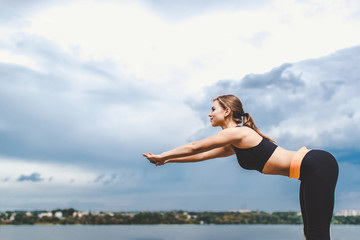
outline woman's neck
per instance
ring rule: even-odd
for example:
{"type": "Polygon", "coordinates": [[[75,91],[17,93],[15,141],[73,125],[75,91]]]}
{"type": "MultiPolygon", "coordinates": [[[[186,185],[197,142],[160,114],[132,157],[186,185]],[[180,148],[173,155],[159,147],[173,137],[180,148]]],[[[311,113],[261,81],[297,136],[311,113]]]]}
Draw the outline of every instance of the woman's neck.
{"type": "Polygon", "coordinates": [[[233,128],[239,125],[234,121],[227,121],[229,122],[225,122],[221,127],[223,130],[227,128],[233,128]]]}

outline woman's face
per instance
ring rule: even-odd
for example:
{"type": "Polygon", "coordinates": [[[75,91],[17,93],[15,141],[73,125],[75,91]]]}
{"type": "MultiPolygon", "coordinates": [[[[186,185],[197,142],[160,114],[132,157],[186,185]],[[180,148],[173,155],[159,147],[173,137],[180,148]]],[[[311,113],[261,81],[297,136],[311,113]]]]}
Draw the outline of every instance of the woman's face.
{"type": "Polygon", "coordinates": [[[211,111],[209,115],[211,124],[213,127],[218,126],[220,126],[221,123],[224,122],[225,118],[225,111],[221,106],[218,101],[214,101],[212,106],[211,111]]]}

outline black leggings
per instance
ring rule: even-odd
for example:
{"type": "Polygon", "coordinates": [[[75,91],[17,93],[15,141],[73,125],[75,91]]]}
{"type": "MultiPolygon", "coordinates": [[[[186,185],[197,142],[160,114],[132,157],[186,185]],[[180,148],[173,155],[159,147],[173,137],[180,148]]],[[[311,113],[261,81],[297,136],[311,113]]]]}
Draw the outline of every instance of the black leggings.
{"type": "Polygon", "coordinates": [[[304,233],[307,240],[330,240],[330,223],[332,218],[334,205],[334,194],[338,176],[338,165],[335,158],[328,152],[320,150],[310,150],[305,156],[301,164],[300,173],[300,178],[301,182],[300,187],[300,202],[302,215],[304,226],[304,233]]]}

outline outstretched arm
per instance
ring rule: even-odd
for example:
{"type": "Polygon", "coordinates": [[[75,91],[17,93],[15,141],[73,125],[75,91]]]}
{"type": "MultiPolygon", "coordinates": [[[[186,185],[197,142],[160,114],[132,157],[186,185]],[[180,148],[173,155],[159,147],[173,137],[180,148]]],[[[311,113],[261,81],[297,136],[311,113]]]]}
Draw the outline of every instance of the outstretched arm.
{"type": "Polygon", "coordinates": [[[143,155],[146,157],[153,163],[157,166],[162,165],[168,163],[182,163],[197,162],[206,160],[211,159],[225,157],[232,155],[235,153],[232,147],[230,146],[226,146],[228,147],[223,147],[217,148],[204,152],[190,156],[174,158],[162,161],[163,160],[155,160],[151,159],[151,154],[144,153],[143,155]]]}
{"type": "Polygon", "coordinates": [[[187,161],[200,161],[220,156],[226,152],[226,156],[233,154],[233,152],[230,154],[229,149],[230,145],[235,141],[240,140],[238,132],[234,128],[223,130],[217,134],[200,141],[187,144],[174,149],[163,153],[158,155],[147,153],[143,154],[150,162],[157,163],[165,163],[165,161],[172,159],[173,162],[177,159],[182,162],[187,161]]]}

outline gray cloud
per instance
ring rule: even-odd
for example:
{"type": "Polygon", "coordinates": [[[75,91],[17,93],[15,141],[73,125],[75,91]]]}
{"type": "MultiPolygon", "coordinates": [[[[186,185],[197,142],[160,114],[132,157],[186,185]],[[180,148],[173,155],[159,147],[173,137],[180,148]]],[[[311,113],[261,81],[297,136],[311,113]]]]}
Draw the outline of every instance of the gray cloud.
{"type": "Polygon", "coordinates": [[[250,74],[244,77],[238,87],[240,89],[252,89],[256,88],[261,89],[266,89],[270,91],[275,89],[286,90],[291,90],[293,93],[304,87],[305,85],[304,81],[301,78],[301,76],[296,76],[293,74],[291,72],[285,75],[284,72],[292,66],[292,64],[284,64],[279,67],[275,68],[269,72],[264,74],[250,74]]]}
{"type": "Polygon", "coordinates": [[[108,185],[116,185],[121,187],[122,188],[126,187],[125,188],[129,187],[129,185],[133,186],[134,182],[136,182],[139,180],[137,176],[136,175],[138,174],[131,173],[131,174],[122,172],[124,173],[100,174],[98,175],[93,182],[95,183],[99,183],[105,186],[108,185]]]}
{"type": "Polygon", "coordinates": [[[102,180],[105,176],[105,174],[101,174],[98,176],[97,177],[94,181],[94,183],[96,183],[102,180]]]}
{"type": "Polygon", "coordinates": [[[16,180],[19,182],[29,181],[34,182],[39,182],[44,180],[45,179],[41,178],[41,174],[37,173],[33,173],[30,175],[22,175],[16,180]]]}
{"type": "Polygon", "coordinates": [[[3,179],[3,182],[7,182],[11,179],[8,177],[7,177],[3,179]]]}
{"type": "Polygon", "coordinates": [[[112,174],[109,179],[108,178],[105,182],[104,180],[104,185],[110,184],[114,182],[117,177],[117,174],[112,174]]]}
{"type": "Polygon", "coordinates": [[[208,87],[203,90],[204,93],[202,98],[195,97],[187,101],[190,106],[201,113],[205,122],[209,121],[207,115],[210,108],[210,100],[218,95],[229,94],[233,94],[237,96],[242,100],[245,112],[249,112],[255,117],[257,124],[266,130],[279,123],[281,119],[291,116],[294,112],[288,111],[296,105],[298,109],[302,106],[305,99],[304,94],[306,83],[301,79],[301,75],[286,72],[292,67],[292,64],[284,64],[267,73],[261,74],[252,74],[246,75],[242,80],[223,80],[218,82],[212,86],[208,87]]]}
{"type": "MultiPolygon", "coordinates": [[[[359,78],[360,74],[360,46],[338,51],[333,54],[318,59],[306,60],[298,63],[284,64],[266,73],[260,74],[250,74],[239,80],[223,80],[203,90],[202,97],[188,100],[190,106],[204,116],[204,121],[208,121],[207,115],[210,107],[210,99],[222,94],[235,94],[243,101],[245,111],[251,114],[262,131],[277,133],[276,137],[279,143],[291,148],[296,148],[303,144],[314,147],[330,148],[334,150],[345,149],[360,150],[357,143],[360,139],[360,108],[357,104],[360,100],[358,93],[360,86],[359,78]],[[302,132],[297,130],[295,135],[294,129],[304,128],[302,132]]],[[[194,138],[201,138],[201,132],[200,135],[194,138]]]]}

